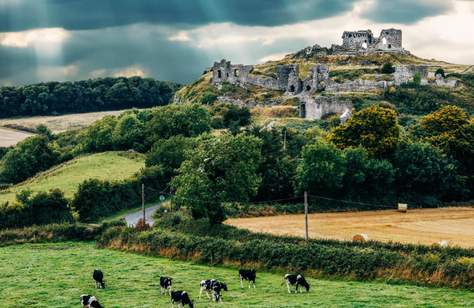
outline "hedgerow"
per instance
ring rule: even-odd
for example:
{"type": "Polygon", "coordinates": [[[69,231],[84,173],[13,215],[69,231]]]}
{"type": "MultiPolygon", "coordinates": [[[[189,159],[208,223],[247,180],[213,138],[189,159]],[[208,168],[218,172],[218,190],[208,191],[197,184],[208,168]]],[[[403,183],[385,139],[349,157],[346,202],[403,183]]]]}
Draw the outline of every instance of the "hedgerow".
{"type": "MultiPolygon", "coordinates": [[[[221,237],[217,236],[201,236],[196,233],[190,234],[163,229],[141,232],[125,227],[114,227],[105,231],[98,242],[98,246],[112,248],[210,264],[224,264],[256,267],[263,270],[286,269],[290,271],[303,271],[316,276],[346,277],[358,279],[382,279],[387,280],[396,279],[431,285],[470,288],[474,287],[474,267],[470,262],[461,261],[468,257],[461,258],[441,252],[418,253],[413,250],[408,254],[395,249],[383,248],[377,244],[353,245],[335,241],[310,241],[306,243],[293,239],[268,236],[247,234],[246,240],[239,236],[237,231],[231,236],[227,233],[221,237]],[[436,255],[434,263],[430,255],[436,255]]],[[[473,255],[471,251],[466,254],[473,255]]]]}

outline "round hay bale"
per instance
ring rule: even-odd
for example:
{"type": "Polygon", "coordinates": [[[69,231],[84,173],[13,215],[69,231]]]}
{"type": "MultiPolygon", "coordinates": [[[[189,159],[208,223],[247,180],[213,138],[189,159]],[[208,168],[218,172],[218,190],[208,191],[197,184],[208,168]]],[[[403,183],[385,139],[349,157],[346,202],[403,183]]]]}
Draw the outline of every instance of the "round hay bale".
{"type": "Polygon", "coordinates": [[[406,213],[408,209],[408,205],[404,203],[399,203],[398,206],[398,211],[401,212],[406,213]]]}
{"type": "Polygon", "coordinates": [[[355,242],[363,243],[368,241],[369,239],[368,235],[366,234],[364,234],[360,233],[362,234],[357,234],[353,236],[352,241],[355,242]]]}
{"type": "Polygon", "coordinates": [[[447,248],[449,245],[449,240],[442,240],[438,242],[438,245],[442,248],[447,248]]]}

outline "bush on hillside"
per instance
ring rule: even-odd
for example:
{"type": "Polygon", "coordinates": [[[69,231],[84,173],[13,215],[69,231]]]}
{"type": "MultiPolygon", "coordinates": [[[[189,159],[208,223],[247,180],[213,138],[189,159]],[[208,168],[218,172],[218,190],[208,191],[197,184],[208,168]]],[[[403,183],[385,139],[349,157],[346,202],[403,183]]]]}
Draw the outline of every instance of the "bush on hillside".
{"type": "Polygon", "coordinates": [[[145,130],[148,144],[152,144],[161,139],[167,139],[173,136],[181,135],[185,137],[194,137],[211,130],[211,118],[209,113],[206,108],[196,104],[183,104],[181,105],[171,105],[154,109],[151,114],[151,119],[146,123],[145,130]]]}
{"type": "Polygon", "coordinates": [[[153,167],[144,169],[143,171],[131,179],[117,182],[105,181],[94,179],[87,180],[80,184],[78,189],[71,203],[74,210],[79,214],[79,218],[81,222],[94,222],[103,217],[109,216],[121,210],[136,207],[141,203],[141,183],[145,184],[146,190],[146,200],[152,200],[159,196],[160,192],[164,190],[168,184],[169,178],[160,166],[153,167]]]}
{"type": "Polygon", "coordinates": [[[43,225],[55,223],[69,223],[73,221],[73,218],[70,210],[68,201],[60,190],[56,189],[49,192],[40,192],[34,195],[27,191],[23,191],[17,195],[17,202],[11,205],[7,203],[3,205],[0,205],[0,216],[1,228],[11,228],[35,225],[43,225]]]}
{"type": "Polygon", "coordinates": [[[391,74],[395,72],[395,69],[392,63],[388,62],[389,63],[384,63],[381,69],[381,73],[384,74],[391,74]]]}
{"type": "Polygon", "coordinates": [[[33,136],[21,142],[16,146],[8,151],[3,158],[3,169],[0,177],[5,181],[11,183],[17,183],[27,179],[42,171],[49,169],[52,166],[59,162],[59,153],[52,148],[47,137],[43,136],[33,136]]]}

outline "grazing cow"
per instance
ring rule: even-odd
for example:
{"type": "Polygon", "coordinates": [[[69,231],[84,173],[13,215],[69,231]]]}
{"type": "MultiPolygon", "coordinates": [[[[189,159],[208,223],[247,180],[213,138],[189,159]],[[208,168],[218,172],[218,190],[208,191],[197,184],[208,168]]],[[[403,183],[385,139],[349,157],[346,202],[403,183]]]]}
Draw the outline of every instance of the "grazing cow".
{"type": "Polygon", "coordinates": [[[185,291],[179,290],[181,291],[171,291],[171,295],[170,293],[171,299],[172,305],[178,304],[178,308],[180,306],[184,307],[185,305],[189,305],[190,308],[194,308],[193,302],[191,301],[187,292],[185,291]]]}
{"type": "Polygon", "coordinates": [[[303,276],[304,275],[298,274],[287,274],[284,276],[284,280],[286,280],[287,288],[288,288],[288,292],[291,293],[290,286],[295,286],[296,289],[295,293],[298,292],[298,289],[300,286],[305,288],[307,292],[309,292],[310,286],[303,276]]]}
{"type": "Polygon", "coordinates": [[[245,280],[249,281],[249,289],[251,286],[252,283],[254,288],[255,288],[256,274],[256,270],[254,269],[241,269],[240,268],[239,273],[241,288],[243,288],[243,280],[245,280]]]}
{"type": "Polygon", "coordinates": [[[85,294],[80,296],[80,301],[83,307],[84,308],[103,308],[95,296],[87,295],[86,296],[85,294]]]}
{"type": "Polygon", "coordinates": [[[96,284],[96,287],[99,288],[105,288],[105,286],[104,275],[102,271],[98,269],[95,269],[93,273],[93,278],[96,284]]]}
{"type": "Polygon", "coordinates": [[[210,280],[202,280],[200,284],[200,291],[199,298],[201,298],[202,293],[205,291],[208,298],[210,298],[210,294],[212,293],[212,299],[217,302],[222,301],[222,296],[221,292],[224,291],[228,291],[227,285],[218,281],[214,279],[210,280]]]}
{"type": "Polygon", "coordinates": [[[172,278],[163,276],[162,276],[160,278],[160,294],[168,293],[171,294],[172,284],[172,278]]]}

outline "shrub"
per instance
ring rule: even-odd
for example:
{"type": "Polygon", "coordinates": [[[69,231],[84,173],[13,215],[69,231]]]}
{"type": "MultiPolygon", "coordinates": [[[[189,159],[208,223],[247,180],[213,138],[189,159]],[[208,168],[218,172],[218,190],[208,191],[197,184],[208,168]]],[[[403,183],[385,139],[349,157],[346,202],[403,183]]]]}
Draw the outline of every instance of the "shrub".
{"type": "Polygon", "coordinates": [[[435,77],[437,75],[442,75],[440,76],[445,77],[445,73],[444,69],[440,68],[438,68],[435,73],[435,77]]]}
{"type": "Polygon", "coordinates": [[[74,209],[79,215],[80,222],[92,222],[104,217],[108,216],[121,210],[138,206],[141,201],[141,183],[145,184],[145,188],[151,187],[153,189],[147,189],[145,195],[148,201],[158,197],[160,191],[164,190],[168,183],[169,177],[159,165],[144,169],[144,170],[131,179],[118,182],[103,181],[95,179],[87,180],[80,184],[71,204],[74,209]]]}
{"type": "Polygon", "coordinates": [[[33,196],[27,191],[23,191],[17,195],[17,202],[11,205],[7,203],[0,207],[0,220],[2,223],[0,228],[4,228],[21,227],[35,225],[44,225],[54,223],[59,223],[72,222],[73,218],[69,206],[68,201],[60,190],[56,189],[49,192],[40,192],[33,196]]]}
{"type": "Polygon", "coordinates": [[[384,63],[381,69],[381,73],[384,74],[391,74],[395,72],[395,69],[392,63],[388,62],[389,63],[384,63]]]}

